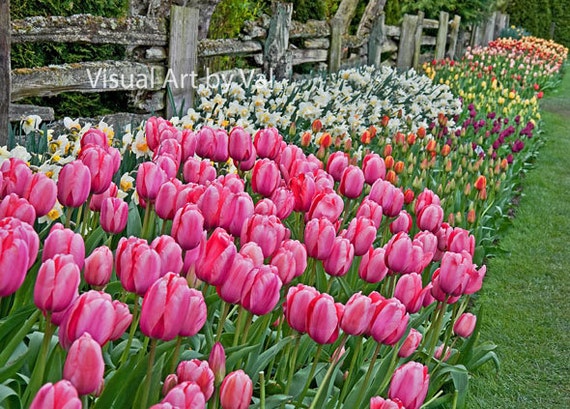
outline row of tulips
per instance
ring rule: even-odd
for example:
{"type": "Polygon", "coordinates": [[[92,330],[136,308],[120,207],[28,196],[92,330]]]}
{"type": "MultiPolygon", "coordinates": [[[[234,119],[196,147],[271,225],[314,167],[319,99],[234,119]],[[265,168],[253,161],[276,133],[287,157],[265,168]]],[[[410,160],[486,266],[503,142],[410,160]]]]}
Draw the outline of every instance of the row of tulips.
{"type": "MultiPolygon", "coordinates": [[[[416,110],[412,105],[355,133],[334,136],[323,129],[327,122],[311,117],[309,131],[292,133],[299,146],[287,142],[292,135],[270,127],[252,132],[237,126],[229,131],[207,125],[193,131],[182,122],[151,118],[135,138],[128,133],[117,150],[111,144],[113,134],[102,126],[86,129],[69,122],[70,134],[52,139],[42,156],[30,157],[19,148],[1,164],[1,221],[0,339],[4,403],[10,407],[151,407],[343,407],[404,408],[434,407],[443,403],[462,405],[469,373],[494,356],[492,344],[476,342],[476,315],[466,312],[473,294],[480,289],[486,271],[477,254],[490,203],[505,201],[505,186],[530,156],[520,155],[516,140],[534,141],[532,117],[502,117],[473,102],[460,116],[452,105],[423,126],[404,112],[416,110]]],[[[365,70],[342,79],[357,82],[365,70]]]]}

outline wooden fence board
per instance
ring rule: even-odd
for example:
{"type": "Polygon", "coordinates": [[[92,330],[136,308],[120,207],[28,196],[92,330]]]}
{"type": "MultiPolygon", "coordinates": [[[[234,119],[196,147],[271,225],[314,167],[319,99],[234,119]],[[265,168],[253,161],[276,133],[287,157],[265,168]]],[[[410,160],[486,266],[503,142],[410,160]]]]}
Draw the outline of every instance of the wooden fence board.
{"type": "Polygon", "coordinates": [[[9,29],[10,25],[10,5],[9,0],[0,0],[0,146],[5,146],[8,140],[9,124],[10,88],[11,89],[10,80],[10,66],[11,34],[9,29]]]}

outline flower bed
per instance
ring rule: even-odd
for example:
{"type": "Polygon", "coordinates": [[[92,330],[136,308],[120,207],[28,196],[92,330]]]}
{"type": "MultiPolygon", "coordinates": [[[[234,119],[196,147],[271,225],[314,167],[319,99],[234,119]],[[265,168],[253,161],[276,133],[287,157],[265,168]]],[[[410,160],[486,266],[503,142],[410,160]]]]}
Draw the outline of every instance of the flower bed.
{"type": "Polygon", "coordinates": [[[3,151],[0,212],[0,359],[1,403],[10,407],[134,407],[311,408],[404,407],[408,409],[464,404],[470,372],[495,357],[493,344],[476,339],[476,316],[469,309],[486,273],[483,257],[515,192],[516,179],[539,147],[535,126],[539,124],[538,93],[557,71],[539,64],[539,60],[563,62],[567,54],[552,45],[553,54],[535,54],[534,39],[524,39],[521,46],[499,41],[459,62],[437,62],[425,67],[428,76],[365,68],[298,83],[261,83],[248,89],[235,85],[217,93],[202,87],[200,104],[181,118],[154,118],[118,137],[103,123],[91,128],[67,120],[67,135],[47,135],[28,128],[27,146],[3,151]],[[513,74],[517,59],[529,59],[540,69],[531,88],[513,74]],[[513,69],[504,77],[490,69],[465,70],[490,56],[513,69]],[[506,88],[516,95],[499,102],[506,88]],[[450,91],[460,94],[464,105],[450,91]]]}

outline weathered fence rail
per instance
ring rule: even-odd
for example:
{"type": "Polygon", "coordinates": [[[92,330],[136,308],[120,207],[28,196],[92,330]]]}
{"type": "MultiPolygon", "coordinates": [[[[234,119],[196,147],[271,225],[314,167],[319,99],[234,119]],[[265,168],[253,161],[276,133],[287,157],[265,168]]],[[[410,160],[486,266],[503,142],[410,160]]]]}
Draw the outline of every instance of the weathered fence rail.
{"type": "MultiPolygon", "coordinates": [[[[217,56],[249,56],[252,64],[279,78],[291,75],[293,66],[308,63],[326,64],[329,71],[336,71],[343,65],[365,63],[378,65],[382,63],[396,65],[401,68],[417,67],[423,46],[431,46],[433,57],[454,56],[459,47],[460,19],[457,15],[449,22],[449,14],[442,12],[439,20],[425,19],[421,16],[405,16],[401,27],[385,25],[383,11],[385,1],[371,0],[360,23],[357,35],[347,35],[347,16],[338,14],[329,21],[310,21],[303,23],[291,20],[292,9],[290,4],[276,3],[273,12],[274,18],[267,17],[247,23],[239,39],[198,39],[198,10],[172,5],[169,17],[134,16],[125,18],[110,18],[88,15],[77,15],[69,17],[30,17],[1,27],[11,27],[11,44],[41,42],[115,44],[126,46],[128,57],[126,61],[103,61],[11,70],[11,85],[0,93],[0,108],[27,97],[56,95],[63,92],[137,91],[136,108],[144,112],[160,112],[166,108],[168,114],[175,112],[166,96],[165,84],[175,84],[172,94],[176,103],[184,102],[187,108],[191,103],[193,87],[199,82],[197,67],[203,66],[202,62],[217,56]],[[184,86],[180,87],[180,81],[184,75],[192,77],[184,86]],[[392,58],[385,58],[392,52],[392,58]]],[[[495,16],[482,28],[477,29],[471,37],[471,42],[482,41],[508,24],[508,20],[495,16]]],[[[23,107],[9,110],[10,120],[19,120],[23,107]]],[[[1,7],[9,7],[9,0],[0,0],[1,7]]],[[[0,62],[7,52],[0,48],[0,62]]],[[[39,111],[49,115],[50,111],[39,111]]]]}

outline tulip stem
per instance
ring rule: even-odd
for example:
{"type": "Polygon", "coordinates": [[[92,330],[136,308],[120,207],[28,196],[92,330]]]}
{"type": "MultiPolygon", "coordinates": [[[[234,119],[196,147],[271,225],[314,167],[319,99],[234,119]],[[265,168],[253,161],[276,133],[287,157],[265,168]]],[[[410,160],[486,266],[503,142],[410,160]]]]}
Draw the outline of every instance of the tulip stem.
{"type": "Polygon", "coordinates": [[[245,315],[246,311],[243,307],[240,306],[238,316],[236,322],[235,329],[234,338],[232,346],[234,347],[238,345],[238,341],[239,341],[245,315]]]}
{"type": "Polygon", "coordinates": [[[288,395],[292,381],[295,370],[298,350],[299,348],[300,340],[301,336],[298,334],[296,334],[295,346],[290,360],[289,361],[289,372],[286,385],[285,386],[284,395],[288,395]]]}
{"type": "Polygon", "coordinates": [[[377,345],[375,349],[372,357],[367,371],[363,382],[360,388],[358,395],[357,401],[354,407],[356,408],[360,407],[361,402],[364,397],[365,392],[371,376],[378,356],[382,345],[381,343],[377,343],[377,345]]]}
{"type": "Polygon", "coordinates": [[[174,373],[176,369],[178,362],[180,350],[183,338],[182,336],[178,336],[171,362],[170,373],[174,373]]]}
{"type": "Polygon", "coordinates": [[[152,338],[150,342],[150,350],[149,354],[148,365],[146,374],[145,383],[143,386],[143,393],[141,402],[142,406],[140,407],[148,408],[149,391],[151,387],[151,383],[152,373],[155,357],[157,340],[152,338]]]}
{"type": "Polygon", "coordinates": [[[265,409],[265,376],[263,370],[259,372],[260,392],[260,409],[265,409]]]}
{"type": "Polygon", "coordinates": [[[345,333],[342,338],[340,345],[338,346],[333,354],[331,362],[323,380],[320,385],[313,400],[312,401],[309,409],[315,408],[319,400],[321,395],[327,386],[330,378],[339,360],[341,354],[340,350],[341,351],[345,344],[348,337],[348,334],[345,333]]]}
{"type": "Polygon", "coordinates": [[[296,407],[298,407],[302,406],[302,403],[308,390],[316,371],[316,368],[322,351],[323,345],[319,343],[313,362],[310,372],[304,387],[298,399],[298,401],[296,407]]]}
{"type": "Polygon", "coordinates": [[[356,362],[359,356],[363,341],[363,336],[358,336],[356,342],[356,343],[350,365],[349,367],[348,376],[344,383],[338,403],[341,404],[346,396],[348,392],[348,388],[355,368],[356,362]]]}
{"type": "Polygon", "coordinates": [[[55,326],[51,322],[51,311],[46,311],[46,324],[42,344],[30,380],[23,399],[26,408],[30,405],[31,401],[36,394],[43,382],[44,375],[49,349],[51,342],[52,336],[55,330],[55,326]]]}
{"type": "Polygon", "coordinates": [[[230,306],[231,305],[222,300],[221,303],[222,310],[220,316],[218,323],[218,326],[216,336],[216,342],[219,342],[222,334],[224,325],[229,311],[230,306]]]}
{"type": "Polygon", "coordinates": [[[390,360],[390,364],[384,376],[382,383],[379,388],[378,391],[380,393],[387,387],[391,377],[390,375],[394,372],[394,368],[396,364],[398,356],[399,348],[400,347],[393,346],[392,355],[390,360]]]}
{"type": "Polygon", "coordinates": [[[138,301],[139,297],[136,293],[134,297],[133,314],[133,318],[130,329],[128,338],[127,343],[120,360],[120,366],[122,366],[126,361],[129,355],[130,349],[135,332],[139,322],[140,317],[138,305],[139,303],[138,301]]]}
{"type": "Polygon", "coordinates": [[[65,224],[65,228],[69,228],[71,224],[71,220],[73,209],[72,207],[67,207],[66,210],[65,214],[66,216],[65,224]]]}
{"type": "Polygon", "coordinates": [[[445,314],[445,302],[438,301],[436,308],[434,312],[434,316],[433,320],[428,329],[425,339],[426,353],[428,357],[432,357],[438,340],[441,329],[443,318],[445,314]]]}
{"type": "Polygon", "coordinates": [[[76,229],[80,229],[81,228],[81,224],[83,209],[84,206],[82,205],[78,207],[78,208],[76,216],[76,222],[75,227],[76,229]]]}

